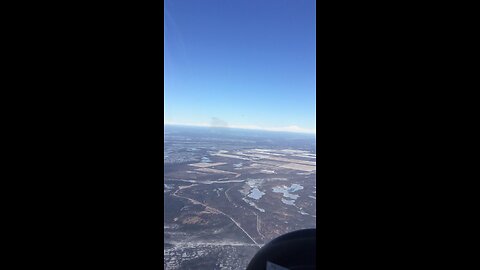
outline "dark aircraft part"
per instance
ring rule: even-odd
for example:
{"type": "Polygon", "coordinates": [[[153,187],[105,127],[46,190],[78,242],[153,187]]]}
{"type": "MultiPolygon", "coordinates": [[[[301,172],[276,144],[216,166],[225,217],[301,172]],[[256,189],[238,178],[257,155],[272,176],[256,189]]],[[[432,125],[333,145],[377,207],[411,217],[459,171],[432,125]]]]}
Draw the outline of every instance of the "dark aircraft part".
{"type": "Polygon", "coordinates": [[[247,270],[294,270],[300,270],[315,269],[316,261],[316,229],[305,229],[285,234],[273,240],[261,248],[249,263],[247,270]]]}

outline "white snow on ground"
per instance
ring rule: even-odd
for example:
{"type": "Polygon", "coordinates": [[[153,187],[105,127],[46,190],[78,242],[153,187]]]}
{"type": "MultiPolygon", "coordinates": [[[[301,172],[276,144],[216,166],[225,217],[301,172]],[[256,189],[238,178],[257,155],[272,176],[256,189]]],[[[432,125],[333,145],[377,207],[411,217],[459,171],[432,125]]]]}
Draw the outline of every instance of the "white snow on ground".
{"type": "Polygon", "coordinates": [[[204,162],[200,163],[189,164],[189,166],[199,167],[201,168],[205,168],[217,166],[227,164],[222,162],[212,163],[202,163],[204,162]]]}
{"type": "Polygon", "coordinates": [[[248,178],[247,183],[250,187],[250,188],[254,188],[257,187],[265,181],[265,179],[249,179],[248,178]]]}
{"type": "Polygon", "coordinates": [[[174,186],[173,185],[165,184],[164,185],[164,193],[168,192],[174,189],[174,186]]]}
{"type": "Polygon", "coordinates": [[[192,180],[176,179],[173,181],[178,181],[191,183],[202,184],[216,184],[233,183],[238,183],[246,181],[244,180],[232,180],[214,181],[210,180],[204,181],[192,180]]]}
{"type": "Polygon", "coordinates": [[[261,208],[260,208],[253,202],[245,198],[242,198],[243,202],[244,201],[251,206],[255,208],[261,212],[265,212],[265,210],[261,208]]]}
{"type": "Polygon", "coordinates": [[[309,171],[311,172],[301,172],[295,173],[298,175],[311,175],[316,173],[313,171],[309,171]]]}
{"type": "Polygon", "coordinates": [[[286,204],[289,205],[294,205],[295,200],[287,200],[282,198],[281,201],[286,204]]]}

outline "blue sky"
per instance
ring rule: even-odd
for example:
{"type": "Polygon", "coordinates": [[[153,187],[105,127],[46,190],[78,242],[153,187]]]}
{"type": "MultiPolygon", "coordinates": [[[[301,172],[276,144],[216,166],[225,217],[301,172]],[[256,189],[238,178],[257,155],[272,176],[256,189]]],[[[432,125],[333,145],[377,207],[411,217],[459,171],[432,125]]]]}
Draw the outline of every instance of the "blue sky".
{"type": "Polygon", "coordinates": [[[165,113],[164,120],[166,124],[216,125],[245,128],[254,128],[271,130],[315,132],[316,60],[316,51],[315,0],[166,0],[164,8],[164,103],[165,113]]]}

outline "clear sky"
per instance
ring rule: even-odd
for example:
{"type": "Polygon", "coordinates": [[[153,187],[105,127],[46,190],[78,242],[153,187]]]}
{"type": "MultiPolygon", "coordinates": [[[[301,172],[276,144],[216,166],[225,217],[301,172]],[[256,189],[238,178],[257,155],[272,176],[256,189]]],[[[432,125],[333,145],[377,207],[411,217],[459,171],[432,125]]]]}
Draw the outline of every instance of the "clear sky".
{"type": "Polygon", "coordinates": [[[164,120],[166,124],[210,125],[292,131],[315,132],[316,92],[316,5],[314,0],[166,0],[164,8],[164,103],[165,113],[164,120]]]}

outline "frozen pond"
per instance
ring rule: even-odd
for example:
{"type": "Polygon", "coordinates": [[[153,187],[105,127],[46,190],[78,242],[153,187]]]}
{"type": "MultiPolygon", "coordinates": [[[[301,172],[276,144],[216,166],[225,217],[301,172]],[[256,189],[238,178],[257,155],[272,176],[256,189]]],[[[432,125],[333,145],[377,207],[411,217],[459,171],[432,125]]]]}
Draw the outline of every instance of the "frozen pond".
{"type": "Polygon", "coordinates": [[[299,197],[299,195],[293,194],[289,193],[291,192],[294,192],[298,190],[303,189],[303,187],[299,186],[302,188],[296,189],[291,187],[289,188],[285,186],[278,186],[273,188],[273,192],[278,193],[283,193],[283,195],[285,198],[289,198],[295,200],[299,197]]]}
{"type": "Polygon", "coordinates": [[[290,188],[286,189],[289,191],[287,192],[293,192],[303,189],[303,186],[296,184],[292,184],[290,188]]]}
{"type": "Polygon", "coordinates": [[[297,184],[293,184],[289,187],[284,185],[282,186],[278,186],[273,188],[273,192],[278,193],[283,193],[283,197],[285,197],[286,198],[282,198],[282,202],[289,205],[294,205],[295,200],[300,196],[295,194],[290,194],[297,191],[303,189],[303,186],[297,184]]]}
{"type": "Polygon", "coordinates": [[[249,197],[257,200],[261,198],[265,193],[260,191],[258,188],[254,188],[248,196],[249,197]]]}

